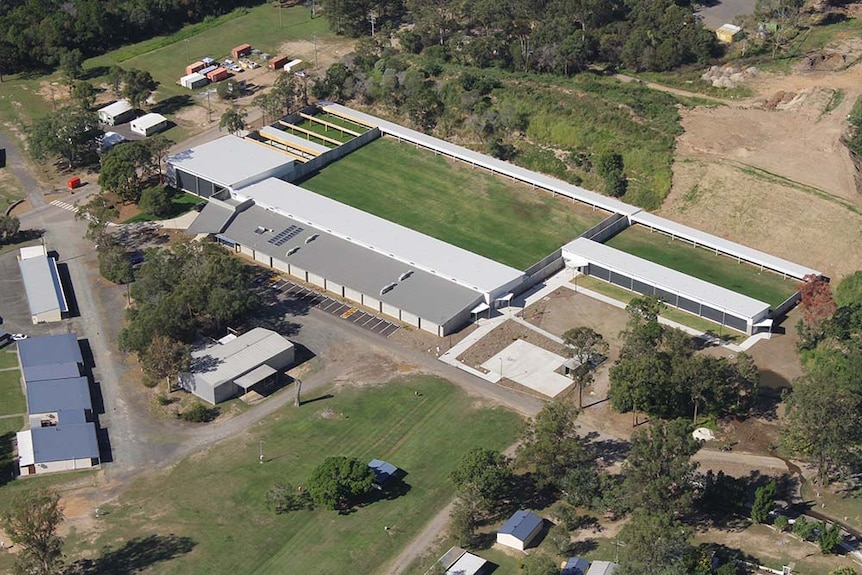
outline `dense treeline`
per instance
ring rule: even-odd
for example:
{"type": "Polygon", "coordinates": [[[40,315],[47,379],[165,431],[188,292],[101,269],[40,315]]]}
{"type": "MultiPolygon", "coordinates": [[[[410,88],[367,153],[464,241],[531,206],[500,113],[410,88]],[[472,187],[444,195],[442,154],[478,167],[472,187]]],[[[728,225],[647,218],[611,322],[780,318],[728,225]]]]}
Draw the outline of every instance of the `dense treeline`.
{"type": "Polygon", "coordinates": [[[52,68],[60,63],[63,54],[76,50],[86,55],[99,54],[113,47],[173,31],[188,23],[228,12],[239,6],[254,4],[259,0],[5,0],[0,3],[0,73],[12,73],[52,68]]]}
{"type": "Polygon", "coordinates": [[[697,18],[691,0],[402,0],[322,0],[332,29],[338,33],[356,37],[371,34],[373,30],[391,30],[405,22],[413,25],[399,33],[403,48],[414,53],[433,47],[455,62],[466,65],[569,75],[594,63],[603,63],[639,70],[669,70],[686,63],[704,62],[717,53],[717,44],[714,34],[704,28],[697,18]]]}

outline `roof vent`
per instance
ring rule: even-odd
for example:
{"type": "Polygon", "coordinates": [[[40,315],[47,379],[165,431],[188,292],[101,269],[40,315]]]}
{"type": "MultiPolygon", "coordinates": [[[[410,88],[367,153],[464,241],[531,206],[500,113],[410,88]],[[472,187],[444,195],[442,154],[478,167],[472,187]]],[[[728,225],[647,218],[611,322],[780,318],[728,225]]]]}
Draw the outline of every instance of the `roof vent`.
{"type": "Polygon", "coordinates": [[[256,234],[261,235],[266,232],[266,228],[259,226],[254,230],[255,235],[256,234]]]}
{"type": "Polygon", "coordinates": [[[313,241],[319,237],[319,234],[311,234],[305,241],[306,245],[307,244],[313,241]]]}
{"type": "Polygon", "coordinates": [[[410,277],[411,276],[413,272],[412,270],[408,270],[400,275],[399,277],[399,281],[403,281],[410,277]]]}
{"type": "Polygon", "coordinates": [[[397,285],[396,283],[392,283],[385,286],[381,289],[380,294],[381,296],[387,293],[396,287],[397,285]]]}
{"type": "Polygon", "coordinates": [[[299,246],[295,246],[288,251],[286,252],[286,256],[289,256],[297,252],[300,248],[299,246]]]}

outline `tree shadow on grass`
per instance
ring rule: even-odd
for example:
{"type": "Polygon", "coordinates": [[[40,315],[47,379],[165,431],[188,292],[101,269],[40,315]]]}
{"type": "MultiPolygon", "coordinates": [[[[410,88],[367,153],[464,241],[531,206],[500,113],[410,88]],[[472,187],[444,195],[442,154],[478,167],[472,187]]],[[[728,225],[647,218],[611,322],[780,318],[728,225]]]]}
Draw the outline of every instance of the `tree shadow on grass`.
{"type": "Polygon", "coordinates": [[[152,112],[160,114],[174,114],[180,110],[194,104],[194,101],[192,97],[188,95],[179,95],[177,96],[173,96],[160,101],[153,106],[151,110],[152,112]]]}
{"type": "Polygon", "coordinates": [[[9,432],[4,434],[0,434],[0,486],[1,486],[11,481],[15,478],[17,469],[16,461],[13,455],[13,445],[12,441],[15,437],[15,432],[9,432]]]}
{"type": "Polygon", "coordinates": [[[109,547],[104,548],[101,556],[95,559],[84,559],[77,561],[69,566],[63,575],[129,575],[141,572],[158,563],[172,560],[193,550],[196,544],[192,538],[171,534],[166,536],[153,534],[132,539],[116,549],[109,547]]]}

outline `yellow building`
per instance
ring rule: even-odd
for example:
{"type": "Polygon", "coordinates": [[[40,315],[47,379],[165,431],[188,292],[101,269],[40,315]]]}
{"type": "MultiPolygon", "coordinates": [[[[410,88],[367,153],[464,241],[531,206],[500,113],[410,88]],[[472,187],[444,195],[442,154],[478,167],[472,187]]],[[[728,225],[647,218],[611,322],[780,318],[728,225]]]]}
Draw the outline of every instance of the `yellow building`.
{"type": "Polygon", "coordinates": [[[735,41],[742,32],[742,27],[727,23],[724,24],[716,30],[716,35],[719,42],[729,44],[735,41]]]}

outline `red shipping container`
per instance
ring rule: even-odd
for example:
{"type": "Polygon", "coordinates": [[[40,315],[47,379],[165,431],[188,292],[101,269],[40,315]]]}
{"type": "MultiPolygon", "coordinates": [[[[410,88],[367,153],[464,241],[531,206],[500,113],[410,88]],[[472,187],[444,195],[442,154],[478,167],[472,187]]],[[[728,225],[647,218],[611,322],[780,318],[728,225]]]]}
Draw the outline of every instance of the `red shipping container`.
{"type": "Polygon", "coordinates": [[[206,67],[206,64],[200,61],[191,64],[186,67],[186,75],[191,74],[200,70],[206,67]]]}
{"type": "Polygon", "coordinates": [[[242,44],[232,49],[231,52],[233,58],[238,59],[251,53],[252,47],[248,44],[242,44]]]}
{"type": "Polygon", "coordinates": [[[225,68],[220,67],[210,72],[206,75],[209,80],[214,83],[219,82],[228,78],[230,74],[225,68]]]}
{"type": "Polygon", "coordinates": [[[283,68],[284,64],[286,64],[289,60],[288,56],[279,55],[274,57],[269,61],[268,66],[271,70],[279,70],[283,68]]]}
{"type": "Polygon", "coordinates": [[[81,182],[80,178],[76,176],[77,177],[72,177],[68,179],[67,186],[68,184],[68,189],[73,190],[81,186],[81,182]]]}

